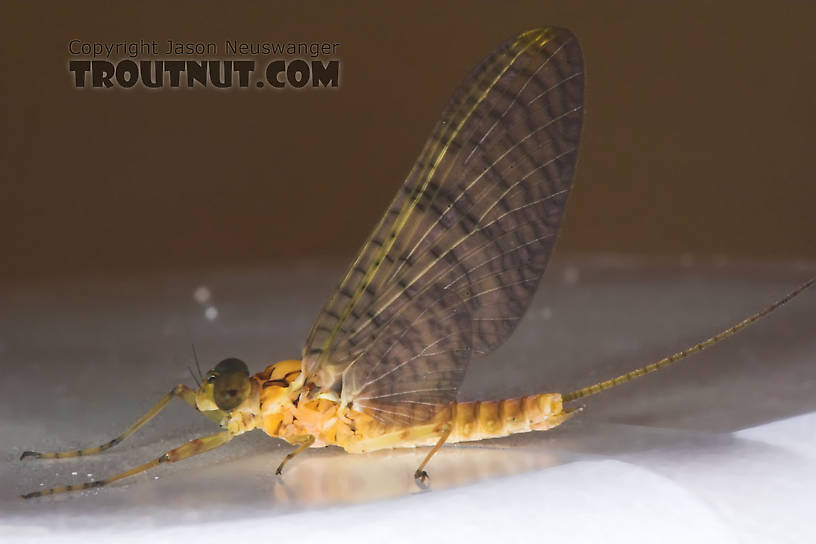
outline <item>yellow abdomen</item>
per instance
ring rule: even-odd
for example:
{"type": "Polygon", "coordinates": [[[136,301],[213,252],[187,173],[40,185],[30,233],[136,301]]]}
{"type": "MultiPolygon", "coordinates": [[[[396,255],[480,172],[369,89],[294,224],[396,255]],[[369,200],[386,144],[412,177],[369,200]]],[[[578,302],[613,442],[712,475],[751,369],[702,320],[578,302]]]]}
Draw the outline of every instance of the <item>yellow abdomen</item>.
{"type": "Polygon", "coordinates": [[[511,434],[550,429],[558,425],[570,416],[571,412],[564,412],[560,393],[547,393],[517,398],[506,399],[497,401],[475,401],[454,404],[454,425],[448,442],[470,441],[507,436],[511,434]]]}
{"type": "Polygon", "coordinates": [[[299,387],[293,390],[290,386],[300,376],[300,361],[292,360],[276,363],[254,377],[258,381],[259,396],[260,426],[268,434],[282,438],[294,444],[300,444],[305,436],[314,436],[311,446],[337,445],[352,453],[360,453],[382,449],[435,445],[449,429],[448,443],[480,440],[507,436],[511,434],[550,429],[560,424],[575,412],[564,412],[560,393],[547,393],[494,401],[471,401],[437,406],[434,417],[428,422],[410,425],[386,424],[366,413],[341,407],[338,401],[325,398],[299,401],[299,387]]]}
{"type": "Polygon", "coordinates": [[[352,411],[347,414],[350,424],[349,429],[338,430],[335,443],[353,454],[388,448],[426,446],[435,445],[443,431],[450,424],[451,432],[446,442],[451,443],[502,437],[517,433],[551,429],[566,420],[574,412],[564,412],[560,394],[549,393],[495,401],[473,401],[440,406],[439,411],[431,422],[406,427],[386,426],[366,414],[352,411]]]}

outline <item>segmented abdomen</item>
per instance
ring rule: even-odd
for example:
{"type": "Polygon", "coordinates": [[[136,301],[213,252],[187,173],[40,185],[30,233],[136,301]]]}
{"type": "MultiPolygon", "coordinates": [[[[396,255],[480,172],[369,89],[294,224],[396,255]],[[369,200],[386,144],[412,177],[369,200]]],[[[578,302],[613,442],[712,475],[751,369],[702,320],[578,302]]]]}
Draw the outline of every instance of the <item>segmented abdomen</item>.
{"type": "Polygon", "coordinates": [[[453,407],[453,428],[448,442],[470,441],[507,436],[512,434],[553,428],[563,422],[571,414],[563,412],[561,394],[548,393],[494,401],[477,401],[458,403],[453,407]]]}
{"type": "Polygon", "coordinates": [[[574,413],[563,411],[561,395],[556,393],[549,393],[495,401],[476,401],[450,404],[436,407],[436,415],[431,422],[418,425],[402,426],[388,426],[364,413],[352,411],[347,414],[348,423],[338,422],[333,438],[322,439],[327,443],[337,444],[352,453],[360,453],[389,448],[432,446],[436,444],[450,425],[452,431],[445,442],[452,443],[502,437],[517,433],[550,429],[560,424],[574,413]]]}

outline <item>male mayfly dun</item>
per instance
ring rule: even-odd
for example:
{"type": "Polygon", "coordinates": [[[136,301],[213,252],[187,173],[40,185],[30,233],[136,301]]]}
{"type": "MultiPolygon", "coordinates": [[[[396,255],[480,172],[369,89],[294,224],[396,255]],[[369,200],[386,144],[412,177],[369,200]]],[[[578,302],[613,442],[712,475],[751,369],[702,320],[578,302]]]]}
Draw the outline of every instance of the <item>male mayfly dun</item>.
{"type": "Polygon", "coordinates": [[[553,392],[501,400],[457,402],[457,394],[470,361],[497,348],[510,336],[530,303],[547,264],[561,222],[576,164],[582,122],[584,73],[581,50],[576,38],[567,30],[551,27],[521,33],[492,52],[457,89],[404,183],[317,318],[307,338],[300,359],[281,361],[252,376],[242,360],[227,358],[208,372],[196,390],[178,384],[124,433],[103,445],[83,450],[48,453],[25,451],[20,458],[50,459],[96,454],[116,445],[147,423],[175,396],[223,427],[219,432],[190,441],[146,463],[103,480],[27,493],[25,498],[103,486],[166,462],[174,462],[218,447],[256,427],[295,446],[276,470],[306,448],[335,444],[354,454],[387,448],[432,446],[413,476],[424,481],[427,462],[442,445],[554,428],[578,411],[572,402],[650,373],[728,337],[812,286],[816,277],[776,302],[732,327],[681,352],[609,380],[562,394],[553,392]]]}

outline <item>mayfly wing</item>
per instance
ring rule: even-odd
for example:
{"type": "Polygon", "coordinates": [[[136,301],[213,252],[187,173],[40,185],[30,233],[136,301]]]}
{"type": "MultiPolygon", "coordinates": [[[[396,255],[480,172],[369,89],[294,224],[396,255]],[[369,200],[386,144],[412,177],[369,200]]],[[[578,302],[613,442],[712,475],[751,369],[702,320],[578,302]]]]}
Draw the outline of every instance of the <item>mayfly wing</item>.
{"type": "Polygon", "coordinates": [[[500,46],[475,69],[455,93],[403,185],[312,327],[302,354],[306,378],[321,390],[341,390],[343,399],[384,422],[405,424],[431,417],[434,407],[454,399],[469,360],[494,349],[511,334],[530,302],[546,266],[564,210],[576,162],[582,119],[583,95],[583,64],[578,40],[567,30],[549,27],[526,32],[500,46]]]}

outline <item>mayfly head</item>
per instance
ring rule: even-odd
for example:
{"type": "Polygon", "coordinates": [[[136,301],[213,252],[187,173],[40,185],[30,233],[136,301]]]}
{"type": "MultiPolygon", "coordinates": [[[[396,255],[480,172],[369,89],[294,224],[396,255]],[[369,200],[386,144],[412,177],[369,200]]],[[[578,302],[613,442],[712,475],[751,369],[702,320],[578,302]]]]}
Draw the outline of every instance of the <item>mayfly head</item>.
{"type": "Polygon", "coordinates": [[[196,403],[199,409],[203,411],[218,409],[227,412],[234,410],[248,398],[251,388],[249,369],[244,362],[236,358],[229,358],[222,361],[213,369],[207,372],[204,380],[196,395],[196,403]]]}

